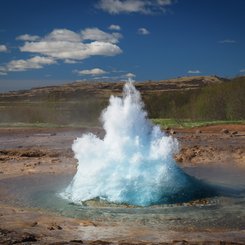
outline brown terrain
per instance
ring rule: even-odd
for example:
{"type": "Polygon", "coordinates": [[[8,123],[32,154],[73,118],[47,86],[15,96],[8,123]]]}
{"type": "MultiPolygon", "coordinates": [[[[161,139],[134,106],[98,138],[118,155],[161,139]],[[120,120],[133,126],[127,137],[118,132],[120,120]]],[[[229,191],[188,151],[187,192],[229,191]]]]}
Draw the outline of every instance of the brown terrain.
{"type": "MultiPolygon", "coordinates": [[[[34,88],[27,90],[13,91],[5,93],[0,93],[0,126],[7,126],[15,124],[19,122],[35,124],[38,123],[47,123],[58,126],[63,125],[72,125],[99,126],[98,119],[102,110],[107,106],[110,95],[116,95],[121,96],[124,82],[87,82],[79,81],[73,83],[56,86],[51,86],[34,88]]],[[[155,95],[160,98],[165,94],[171,93],[194,93],[205,87],[213,85],[229,84],[230,80],[213,76],[197,76],[193,77],[187,77],[168,80],[157,81],[135,82],[135,85],[142,95],[148,111],[151,117],[173,117],[157,115],[154,112],[160,113],[161,109],[155,105],[161,106],[162,103],[155,99],[155,95]]],[[[187,94],[185,98],[189,97],[187,94]]],[[[181,94],[179,95],[181,100],[181,94]]],[[[172,108],[170,105],[168,108],[172,108]]]]}
{"type": "MultiPolygon", "coordinates": [[[[74,96],[79,95],[94,95],[107,98],[110,94],[121,95],[122,89],[125,82],[92,82],[88,81],[84,82],[80,81],[72,83],[56,86],[52,86],[33,88],[29,90],[12,91],[7,93],[0,94],[0,101],[11,100],[22,100],[26,101],[32,99],[37,100],[44,96],[48,95],[61,95],[65,97],[70,95],[74,96]]],[[[140,91],[142,95],[156,93],[171,91],[190,90],[199,88],[214,84],[218,84],[230,80],[214,76],[193,76],[189,77],[182,77],[168,80],[156,81],[136,82],[135,87],[140,91]]]]}
{"type": "MultiPolygon", "coordinates": [[[[89,220],[69,218],[50,212],[45,211],[41,209],[29,208],[21,206],[12,201],[14,199],[13,194],[6,184],[10,180],[21,178],[37,178],[41,175],[55,176],[72,175],[76,172],[76,161],[71,150],[71,146],[74,139],[86,132],[91,131],[101,137],[105,134],[100,128],[88,129],[84,128],[74,129],[69,128],[51,129],[29,128],[2,128],[0,131],[0,164],[1,168],[0,177],[0,244],[7,244],[125,244],[244,244],[245,240],[245,232],[239,231],[239,239],[235,239],[236,235],[223,230],[215,232],[207,231],[199,232],[194,230],[190,233],[186,231],[180,232],[173,230],[168,232],[167,239],[162,236],[162,243],[157,239],[155,243],[139,239],[145,235],[144,227],[137,231],[136,227],[125,234],[138,234],[138,239],[134,240],[129,237],[114,239],[113,240],[107,239],[102,241],[97,238],[96,234],[107,234],[110,230],[111,234],[116,234],[118,227],[107,227],[106,223],[97,223],[89,220]]],[[[214,164],[221,167],[225,165],[245,173],[245,125],[221,125],[190,129],[182,129],[170,130],[165,133],[171,134],[179,140],[180,144],[180,151],[175,157],[180,166],[185,167],[190,167],[206,166],[214,164]]]]}

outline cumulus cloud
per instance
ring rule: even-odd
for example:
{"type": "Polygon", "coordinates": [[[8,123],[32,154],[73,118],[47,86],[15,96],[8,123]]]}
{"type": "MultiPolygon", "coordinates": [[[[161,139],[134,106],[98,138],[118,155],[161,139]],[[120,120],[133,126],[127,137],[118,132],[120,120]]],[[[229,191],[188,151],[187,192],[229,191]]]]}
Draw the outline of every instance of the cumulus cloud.
{"type": "Polygon", "coordinates": [[[87,28],[81,32],[81,36],[83,40],[101,41],[104,42],[114,43],[118,43],[120,38],[123,36],[119,33],[111,33],[113,34],[107,33],[97,28],[87,28]]]}
{"type": "Polygon", "coordinates": [[[120,31],[121,29],[122,28],[118,25],[111,24],[108,28],[110,30],[120,31]]]}
{"type": "Polygon", "coordinates": [[[36,35],[22,34],[24,35],[21,35],[17,37],[16,36],[16,40],[27,41],[35,41],[39,39],[40,37],[36,35]]]}
{"type": "Polygon", "coordinates": [[[236,43],[236,41],[231,39],[227,39],[219,41],[219,43],[224,44],[228,44],[228,43],[232,44],[236,43]]]}
{"type": "Polygon", "coordinates": [[[45,36],[42,40],[46,41],[55,42],[61,41],[74,42],[80,42],[81,40],[81,36],[77,33],[67,29],[54,29],[52,32],[45,36]]]}
{"type": "Polygon", "coordinates": [[[186,73],[191,74],[200,74],[202,72],[199,70],[190,70],[186,73]]]}
{"type": "Polygon", "coordinates": [[[162,6],[165,6],[170,5],[174,2],[171,0],[157,0],[157,3],[162,6]]]}
{"type": "Polygon", "coordinates": [[[36,56],[26,60],[21,59],[19,60],[13,60],[6,64],[6,66],[2,67],[0,67],[0,71],[4,73],[10,72],[25,71],[29,69],[39,69],[43,68],[44,65],[48,65],[55,64],[56,62],[53,58],[49,57],[46,57],[36,56]]]}
{"type": "Polygon", "coordinates": [[[75,72],[79,75],[89,75],[96,76],[106,74],[107,72],[99,68],[92,68],[94,69],[86,70],[79,70],[81,71],[77,70],[75,72]]]}
{"type": "MultiPolygon", "coordinates": [[[[69,64],[73,64],[92,56],[114,56],[123,52],[117,44],[122,36],[121,34],[116,32],[110,33],[105,32],[97,28],[88,28],[79,32],[75,32],[67,29],[55,29],[43,37],[26,34],[19,36],[15,39],[20,40],[25,42],[20,48],[20,52],[26,52],[33,53],[37,56],[24,60],[25,59],[13,60],[5,65],[0,67],[1,76],[9,72],[24,71],[31,69],[39,69],[44,67],[44,65],[49,65],[54,64],[61,60],[65,63],[69,64]]],[[[8,51],[6,45],[0,45],[0,52],[8,51]]],[[[102,70],[95,70],[97,69],[91,71],[98,74],[102,74],[102,70]]]]}
{"type": "Polygon", "coordinates": [[[139,0],[128,0],[124,1],[118,0],[102,0],[98,3],[97,7],[111,14],[127,13],[140,12],[144,12],[145,10],[145,4],[143,1],[139,0]]]}
{"type": "Polygon", "coordinates": [[[65,58],[64,63],[69,64],[73,64],[78,63],[76,60],[66,59],[65,58]]]}
{"type": "Polygon", "coordinates": [[[4,45],[0,45],[0,52],[7,52],[7,47],[4,45]]]}
{"type": "Polygon", "coordinates": [[[30,43],[26,43],[21,49],[22,52],[27,52],[38,53],[58,59],[62,59],[67,60],[67,59],[76,60],[82,60],[90,57],[91,56],[99,55],[104,56],[113,56],[121,53],[122,52],[120,48],[114,44],[107,42],[102,42],[96,41],[89,43],[83,44],[85,43],[78,43],[62,41],[48,42],[50,41],[39,41],[41,42],[30,43]]]}
{"type": "MultiPolygon", "coordinates": [[[[94,80],[98,80],[117,81],[119,80],[126,81],[129,79],[133,79],[137,76],[135,74],[130,72],[126,73],[124,72],[126,71],[117,71],[113,70],[109,71],[106,71],[100,68],[92,68],[94,69],[78,70],[74,70],[74,73],[78,74],[80,76],[90,76],[89,79],[94,80]],[[117,76],[114,76],[111,74],[116,73],[114,72],[119,73],[123,72],[125,73],[117,76]]],[[[84,79],[87,80],[88,78],[84,79]]]]}
{"type": "Polygon", "coordinates": [[[124,75],[126,78],[131,78],[131,79],[136,77],[136,75],[130,72],[124,75]]]}
{"type": "Polygon", "coordinates": [[[245,69],[241,69],[240,72],[241,73],[245,73],[245,69]]]}
{"type": "Polygon", "coordinates": [[[138,34],[141,35],[148,35],[151,33],[145,28],[139,28],[138,30],[138,34]]]}
{"type": "Polygon", "coordinates": [[[131,13],[152,14],[158,12],[164,12],[167,6],[172,4],[174,2],[171,0],[154,0],[150,1],[146,0],[100,0],[96,6],[97,8],[102,9],[102,10],[111,14],[115,14],[126,13],[126,14],[131,13]]]}
{"type": "Polygon", "coordinates": [[[25,42],[23,46],[19,48],[23,52],[27,52],[36,53],[57,59],[66,60],[82,60],[94,56],[98,55],[105,56],[114,56],[123,52],[115,43],[117,43],[121,37],[121,34],[117,33],[112,33],[112,34],[104,32],[97,28],[88,28],[78,33],[77,33],[67,29],[56,29],[44,37],[36,41],[28,42],[30,41],[25,42]]]}

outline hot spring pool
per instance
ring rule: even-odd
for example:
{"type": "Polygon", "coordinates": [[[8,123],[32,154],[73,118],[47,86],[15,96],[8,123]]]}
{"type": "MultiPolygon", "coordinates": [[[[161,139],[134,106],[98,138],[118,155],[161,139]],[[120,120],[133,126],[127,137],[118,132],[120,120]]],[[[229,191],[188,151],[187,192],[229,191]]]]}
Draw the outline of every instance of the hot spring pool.
{"type": "Polygon", "coordinates": [[[45,175],[34,175],[1,180],[1,186],[5,187],[7,191],[7,198],[3,202],[23,207],[30,207],[57,213],[63,216],[79,218],[85,220],[90,220],[98,224],[102,223],[108,226],[123,225],[123,227],[144,227],[144,229],[152,229],[156,232],[169,231],[196,231],[200,232],[205,231],[240,231],[245,229],[245,186],[244,171],[233,169],[214,167],[196,167],[194,168],[184,168],[187,173],[200,179],[204,180],[214,186],[218,194],[217,196],[189,202],[164,205],[157,205],[146,207],[129,206],[103,202],[96,200],[86,202],[82,205],[76,204],[60,197],[59,193],[64,189],[71,180],[73,176],[45,175]]]}

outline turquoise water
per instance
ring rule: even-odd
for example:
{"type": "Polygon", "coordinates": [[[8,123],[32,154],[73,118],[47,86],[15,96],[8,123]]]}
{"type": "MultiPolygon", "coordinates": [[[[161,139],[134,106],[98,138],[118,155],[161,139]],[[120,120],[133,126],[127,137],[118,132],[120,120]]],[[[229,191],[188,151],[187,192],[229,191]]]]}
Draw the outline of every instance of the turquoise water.
{"type": "Polygon", "coordinates": [[[244,172],[239,170],[232,171],[227,169],[202,167],[204,168],[188,168],[184,170],[188,173],[207,182],[215,188],[217,192],[217,196],[204,198],[190,202],[179,203],[164,205],[157,205],[146,207],[142,207],[123,205],[119,205],[98,200],[94,200],[78,204],[74,203],[62,198],[59,194],[71,180],[73,176],[37,175],[1,180],[0,184],[8,190],[9,199],[1,200],[4,202],[26,207],[30,207],[57,213],[69,217],[73,217],[86,220],[90,220],[98,224],[102,223],[110,226],[121,225],[129,227],[143,227],[146,229],[153,229],[156,231],[166,231],[170,230],[179,231],[206,231],[211,229],[222,231],[245,230],[245,213],[244,209],[245,203],[245,187],[244,172]]]}

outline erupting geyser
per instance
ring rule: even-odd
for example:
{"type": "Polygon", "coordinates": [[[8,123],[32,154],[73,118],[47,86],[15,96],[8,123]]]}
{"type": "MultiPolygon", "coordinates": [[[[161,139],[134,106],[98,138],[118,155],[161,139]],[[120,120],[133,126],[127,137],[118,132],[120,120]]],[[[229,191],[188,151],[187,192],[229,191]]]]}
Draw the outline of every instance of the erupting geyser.
{"type": "Polygon", "coordinates": [[[198,181],[186,174],[178,167],[173,159],[173,155],[178,149],[178,144],[177,140],[163,133],[158,126],[154,126],[147,118],[147,114],[142,107],[144,106],[139,93],[131,82],[125,84],[122,98],[111,96],[109,105],[103,112],[101,118],[106,133],[103,140],[91,133],[83,135],[81,138],[76,139],[72,147],[75,157],[78,161],[77,172],[72,181],[62,195],[77,203],[96,198],[104,199],[110,202],[125,203],[135,205],[146,206],[156,204],[186,201],[205,196],[206,188],[198,181]]]}

